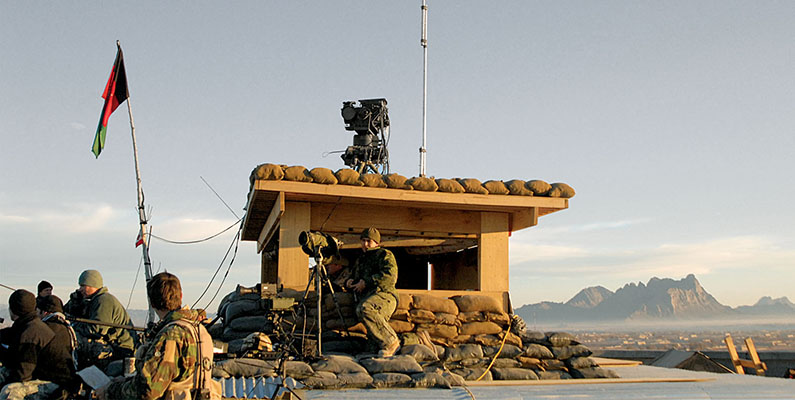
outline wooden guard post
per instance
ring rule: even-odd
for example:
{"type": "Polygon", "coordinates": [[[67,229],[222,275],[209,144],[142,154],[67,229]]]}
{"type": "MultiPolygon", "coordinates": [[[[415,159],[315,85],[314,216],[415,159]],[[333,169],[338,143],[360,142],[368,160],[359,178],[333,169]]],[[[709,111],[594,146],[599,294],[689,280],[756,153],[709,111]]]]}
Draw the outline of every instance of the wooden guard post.
{"type": "Polygon", "coordinates": [[[760,360],[754,344],[752,338],[749,337],[745,339],[745,343],[749,356],[752,360],[740,359],[731,336],[728,332],[725,338],[725,342],[732,362],[738,374],[744,374],[744,367],[755,369],[757,375],[762,376],[766,375],[767,368],[766,364],[760,360]]]}

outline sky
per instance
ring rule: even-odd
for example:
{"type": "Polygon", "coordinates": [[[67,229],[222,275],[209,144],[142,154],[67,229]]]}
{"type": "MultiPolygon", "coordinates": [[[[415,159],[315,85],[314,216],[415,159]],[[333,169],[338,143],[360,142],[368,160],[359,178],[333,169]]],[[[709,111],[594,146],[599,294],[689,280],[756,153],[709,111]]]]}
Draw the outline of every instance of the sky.
{"type": "MultiPolygon", "coordinates": [[[[787,205],[795,195],[795,112],[795,3],[784,1],[429,1],[427,174],[438,178],[519,179],[569,183],[577,192],[568,209],[542,217],[538,226],[513,233],[510,240],[510,281],[513,305],[570,299],[582,288],[600,285],[614,291],[629,282],[646,282],[653,277],[681,279],[692,272],[715,299],[729,306],[752,305],[762,296],[795,298],[795,210],[787,205]]],[[[0,1],[0,284],[32,290],[45,278],[63,299],[77,287],[77,276],[85,269],[100,269],[108,289],[130,308],[146,308],[140,249],[133,247],[138,230],[133,150],[126,103],[110,117],[105,150],[97,160],[90,151],[102,103],[102,94],[120,40],[124,53],[144,191],[153,234],[176,242],[204,239],[235,223],[243,215],[251,170],[265,162],[337,169],[344,166],[336,152],[351,144],[352,135],[345,130],[339,113],[343,101],[386,97],[391,121],[390,160],[392,171],[407,176],[418,176],[422,128],[422,49],[420,45],[421,1],[375,1],[101,2],[0,1]]],[[[211,240],[188,246],[151,240],[153,270],[167,270],[182,278],[186,305],[195,303],[220,265],[220,273],[196,306],[215,308],[220,298],[239,284],[250,286],[259,280],[259,259],[253,242],[241,242],[224,284],[219,286],[230,260],[223,256],[234,242],[235,228],[211,240]]]]}

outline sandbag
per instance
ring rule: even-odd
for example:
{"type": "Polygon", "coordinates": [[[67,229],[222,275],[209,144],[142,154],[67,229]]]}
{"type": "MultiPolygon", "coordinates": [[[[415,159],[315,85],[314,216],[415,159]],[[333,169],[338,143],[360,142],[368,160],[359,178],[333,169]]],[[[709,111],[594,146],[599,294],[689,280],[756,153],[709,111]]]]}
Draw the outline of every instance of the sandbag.
{"type": "Polygon", "coordinates": [[[420,324],[416,325],[416,331],[425,331],[429,333],[432,338],[441,338],[450,339],[455,338],[458,334],[458,328],[454,326],[446,325],[440,325],[433,323],[428,324],[420,324]]]}
{"type": "Polygon", "coordinates": [[[438,191],[442,192],[455,193],[465,193],[465,190],[461,184],[455,180],[451,179],[436,179],[436,183],[438,188],[438,191]]]}
{"type": "Polygon", "coordinates": [[[438,191],[438,186],[435,181],[436,180],[426,177],[413,177],[406,182],[416,190],[431,192],[438,191]]]}
{"type": "Polygon", "coordinates": [[[547,336],[545,333],[538,331],[526,330],[521,336],[522,342],[545,344],[549,342],[546,340],[547,336]]]}
{"type": "Polygon", "coordinates": [[[327,168],[317,167],[310,170],[309,173],[312,178],[313,182],[323,184],[337,184],[338,180],[335,175],[333,171],[327,168]]]}
{"type": "Polygon", "coordinates": [[[362,323],[355,318],[345,319],[344,321],[337,318],[333,319],[330,319],[325,322],[326,329],[337,330],[346,330],[351,332],[355,332],[366,333],[366,329],[362,323]]]}
{"type": "Polygon", "coordinates": [[[407,178],[399,174],[395,173],[391,173],[383,176],[383,180],[389,188],[401,189],[408,190],[413,190],[413,187],[407,183],[407,178]]]}
{"type": "Polygon", "coordinates": [[[223,332],[225,328],[221,323],[216,323],[207,328],[208,332],[212,338],[217,339],[221,338],[223,334],[223,332]]]}
{"type": "Polygon", "coordinates": [[[235,339],[227,342],[227,352],[230,353],[238,353],[243,351],[243,348],[245,344],[245,338],[240,338],[242,339],[235,339]]]}
{"type": "Polygon", "coordinates": [[[478,180],[473,178],[466,178],[464,179],[458,179],[459,184],[463,187],[466,193],[489,194],[489,191],[483,187],[482,183],[478,180]]]}
{"type": "Polygon", "coordinates": [[[536,371],[536,373],[541,380],[551,380],[568,379],[572,378],[570,374],[564,371],[560,370],[556,370],[552,371],[536,371]]]}
{"type": "MultiPolygon", "coordinates": [[[[522,355],[525,352],[517,346],[509,344],[505,344],[499,354],[499,358],[509,358],[514,359],[522,355]]],[[[496,354],[500,347],[498,346],[481,346],[485,357],[492,357],[496,354]]]]}
{"type": "Polygon", "coordinates": [[[417,294],[413,296],[413,308],[427,310],[434,312],[443,312],[453,314],[458,314],[459,310],[454,301],[449,299],[437,297],[425,294],[417,294]]]}
{"type": "Polygon", "coordinates": [[[547,340],[552,346],[557,347],[561,347],[568,346],[573,344],[577,344],[575,336],[569,333],[565,332],[547,332],[547,340]]]}
{"type": "Polygon", "coordinates": [[[284,367],[285,367],[286,375],[294,378],[299,380],[307,378],[313,375],[314,371],[309,364],[301,361],[286,361],[284,367]]]}
{"type": "Polygon", "coordinates": [[[487,368],[481,367],[476,367],[474,368],[465,368],[455,369],[450,371],[462,377],[467,381],[474,381],[483,375],[483,377],[479,380],[484,381],[492,381],[492,374],[490,370],[484,374],[487,368]]]}
{"type": "Polygon", "coordinates": [[[537,358],[528,357],[522,356],[516,357],[516,359],[521,363],[521,367],[523,368],[527,368],[538,369],[543,365],[541,360],[537,358]]]}
{"type": "Polygon", "coordinates": [[[569,368],[583,369],[588,368],[599,367],[598,363],[591,357],[572,357],[564,361],[566,365],[569,368]]]}
{"type": "Polygon", "coordinates": [[[336,171],[335,176],[338,180],[338,184],[354,186],[363,186],[364,184],[360,179],[360,174],[356,170],[348,168],[343,168],[336,171]]]}
{"type": "Polygon", "coordinates": [[[409,311],[410,317],[410,321],[417,323],[431,323],[435,322],[436,318],[434,312],[428,310],[420,309],[413,309],[409,311]]]}
{"type": "Polygon", "coordinates": [[[362,352],[366,346],[366,340],[359,340],[357,337],[344,340],[324,341],[322,344],[323,353],[338,353],[357,354],[362,352]]]}
{"type": "Polygon", "coordinates": [[[553,353],[546,347],[535,343],[527,344],[524,350],[524,356],[529,357],[541,359],[550,359],[554,358],[553,353]]]}
{"type": "Polygon", "coordinates": [[[491,370],[493,374],[494,380],[538,380],[539,378],[537,374],[530,369],[516,368],[497,368],[493,367],[491,370]]]}
{"type": "Polygon", "coordinates": [[[291,166],[284,169],[284,180],[300,182],[311,182],[313,181],[312,177],[309,172],[305,167],[301,166],[291,166]]]}
{"type": "Polygon", "coordinates": [[[525,187],[532,192],[535,196],[546,196],[551,188],[550,184],[542,180],[530,180],[525,183],[525,187]]]}
{"type": "Polygon", "coordinates": [[[490,194],[495,195],[507,195],[511,192],[505,187],[505,184],[501,181],[491,180],[484,183],[483,186],[490,194]]]}
{"type": "Polygon", "coordinates": [[[343,373],[337,374],[337,378],[343,388],[365,388],[370,386],[373,382],[373,378],[365,371],[361,372],[353,373],[343,373]]]}
{"type": "Polygon", "coordinates": [[[261,332],[269,333],[273,331],[273,323],[265,316],[243,316],[234,319],[229,322],[229,327],[238,331],[261,332]]]}
{"type": "Polygon", "coordinates": [[[399,334],[400,339],[401,341],[401,345],[404,346],[414,344],[420,344],[420,340],[418,336],[415,332],[405,332],[407,333],[403,333],[399,334]]]}
{"type": "Polygon", "coordinates": [[[396,310],[391,317],[391,320],[409,321],[410,314],[409,310],[405,309],[396,309],[396,310]]]}
{"type": "Polygon", "coordinates": [[[353,294],[348,292],[335,292],[332,296],[332,294],[325,295],[323,300],[324,304],[326,310],[333,310],[337,307],[334,301],[336,299],[337,304],[341,307],[348,306],[355,306],[357,304],[353,294]]]}
{"type": "Polygon", "coordinates": [[[460,312],[485,312],[504,313],[503,307],[498,300],[490,296],[478,295],[460,295],[451,297],[460,312]]]}
{"type": "Polygon", "coordinates": [[[450,383],[442,375],[438,373],[433,373],[423,372],[410,375],[412,379],[411,387],[418,388],[437,388],[450,389],[451,387],[450,383]]]}
{"type": "Polygon", "coordinates": [[[551,197],[569,198],[574,197],[575,193],[573,188],[567,184],[563,183],[553,183],[547,195],[551,197]]]}
{"type": "Polygon", "coordinates": [[[621,378],[614,370],[597,367],[592,368],[572,369],[569,372],[572,377],[576,379],[580,379],[615,378],[621,378]]]}
{"type": "MultiPolygon", "coordinates": [[[[502,342],[502,338],[497,335],[489,334],[481,334],[479,335],[475,335],[471,336],[471,341],[478,344],[485,346],[491,346],[489,347],[499,346],[502,342]]],[[[507,343],[507,338],[506,341],[507,343]]]]}
{"type": "Polygon", "coordinates": [[[241,300],[229,303],[228,303],[225,309],[224,318],[225,325],[228,325],[233,320],[238,317],[252,315],[263,312],[258,301],[252,300],[241,300]]]}
{"type": "Polygon", "coordinates": [[[577,344],[579,345],[574,345],[562,347],[551,347],[552,352],[557,359],[561,360],[565,360],[572,357],[586,357],[591,355],[592,353],[590,349],[583,345],[577,344]]]}
{"type": "Polygon", "coordinates": [[[384,188],[388,188],[387,184],[383,181],[382,176],[378,174],[371,173],[361,174],[359,179],[365,186],[369,187],[384,188]]]}
{"type": "Polygon", "coordinates": [[[239,358],[237,359],[229,359],[216,362],[213,368],[213,376],[220,375],[226,375],[229,377],[248,377],[271,376],[275,376],[278,365],[278,360],[264,360],[245,358],[239,358]]]}
{"type": "Polygon", "coordinates": [[[503,327],[507,327],[511,322],[511,317],[507,313],[503,312],[499,313],[495,312],[486,312],[485,315],[487,321],[493,322],[503,327]]]}
{"type": "Polygon", "coordinates": [[[274,164],[268,163],[259,165],[253,172],[251,176],[257,180],[279,180],[283,179],[284,175],[284,171],[281,165],[274,164]]]}
{"type": "Polygon", "coordinates": [[[242,339],[248,336],[252,332],[248,331],[239,331],[229,327],[225,328],[221,337],[222,340],[227,342],[232,341],[238,339],[242,339]]]}
{"type": "Polygon", "coordinates": [[[375,388],[408,387],[411,385],[412,379],[410,376],[402,373],[377,373],[372,375],[372,386],[375,388]]]}
{"type": "Polygon", "coordinates": [[[314,389],[322,389],[337,388],[342,386],[335,373],[324,371],[317,371],[311,376],[303,379],[302,383],[308,387],[314,389]]]}
{"type": "Polygon", "coordinates": [[[389,324],[396,333],[400,333],[411,332],[414,330],[415,326],[413,323],[399,320],[392,319],[388,321],[389,324]]]}
{"type": "Polygon", "coordinates": [[[564,361],[555,359],[547,359],[542,361],[542,369],[547,370],[565,370],[567,369],[565,364],[564,361]]]}
{"type": "Polygon", "coordinates": [[[442,312],[436,312],[432,314],[434,314],[435,318],[435,323],[439,324],[457,326],[461,326],[461,323],[457,316],[458,315],[442,312]]]}
{"type": "Polygon", "coordinates": [[[461,322],[465,323],[470,322],[480,322],[487,321],[485,314],[479,311],[471,311],[469,312],[461,312],[458,314],[458,318],[461,322]]]}
{"type": "Polygon", "coordinates": [[[534,193],[525,186],[526,182],[522,180],[515,179],[505,182],[506,187],[512,195],[532,196],[534,193]]]}
{"type": "Polygon", "coordinates": [[[480,345],[472,344],[464,344],[459,346],[451,348],[447,348],[444,354],[440,359],[445,362],[453,362],[460,361],[464,359],[477,358],[483,358],[483,351],[480,345]]]}
{"type": "Polygon", "coordinates": [[[466,384],[465,379],[461,376],[457,374],[453,373],[449,371],[445,371],[440,374],[448,381],[448,383],[452,386],[465,386],[466,384]]]}
{"type": "Polygon", "coordinates": [[[440,361],[434,349],[430,349],[428,346],[421,344],[402,346],[398,354],[403,355],[408,355],[414,358],[418,363],[440,361]]]}
{"type": "Polygon", "coordinates": [[[486,321],[487,322],[474,322],[462,324],[460,330],[460,334],[465,335],[497,334],[503,331],[501,327],[495,323],[486,321]]]}
{"type": "Polygon", "coordinates": [[[422,369],[415,359],[411,356],[407,355],[399,355],[386,358],[371,358],[361,360],[361,365],[371,374],[383,373],[387,372],[402,373],[406,374],[422,372],[422,369]]]}
{"type": "Polygon", "coordinates": [[[408,310],[411,308],[413,301],[413,296],[410,294],[403,293],[399,293],[398,305],[397,305],[396,309],[399,310],[408,310]]]}
{"type": "Polygon", "coordinates": [[[310,365],[314,371],[324,371],[331,372],[335,374],[348,373],[367,373],[366,369],[356,362],[350,357],[334,355],[326,357],[310,365]]]}

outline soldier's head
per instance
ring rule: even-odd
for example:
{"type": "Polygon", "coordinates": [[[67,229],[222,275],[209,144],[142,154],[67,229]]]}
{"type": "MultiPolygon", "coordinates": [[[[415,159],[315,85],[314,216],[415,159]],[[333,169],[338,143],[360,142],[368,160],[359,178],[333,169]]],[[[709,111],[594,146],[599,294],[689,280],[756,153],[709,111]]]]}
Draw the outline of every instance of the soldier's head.
{"type": "Polygon", "coordinates": [[[38,295],[39,297],[48,296],[52,294],[53,287],[52,284],[47,281],[43,280],[38,284],[37,291],[38,289],[38,295]]]}
{"type": "Polygon", "coordinates": [[[99,289],[103,287],[103,280],[102,276],[99,271],[95,270],[84,270],[81,274],[78,280],[80,294],[81,293],[85,299],[85,297],[89,297],[96,293],[99,289]]]}
{"type": "Polygon", "coordinates": [[[20,317],[23,317],[35,313],[36,303],[35,296],[30,292],[22,289],[18,289],[11,294],[8,301],[10,314],[12,321],[14,321],[20,317]]]}
{"type": "Polygon", "coordinates": [[[371,248],[375,248],[379,246],[381,241],[381,236],[379,231],[374,227],[370,227],[364,230],[363,230],[360,236],[362,250],[366,250],[371,248]]]}
{"type": "Polygon", "coordinates": [[[36,308],[40,317],[43,317],[49,314],[58,312],[63,313],[63,305],[62,300],[58,297],[54,295],[50,295],[48,296],[41,296],[36,299],[36,308]]]}
{"type": "Polygon", "coordinates": [[[151,278],[147,285],[147,293],[151,304],[154,309],[158,311],[165,312],[176,310],[181,308],[182,300],[182,291],[179,279],[174,275],[167,272],[161,272],[151,278]]]}

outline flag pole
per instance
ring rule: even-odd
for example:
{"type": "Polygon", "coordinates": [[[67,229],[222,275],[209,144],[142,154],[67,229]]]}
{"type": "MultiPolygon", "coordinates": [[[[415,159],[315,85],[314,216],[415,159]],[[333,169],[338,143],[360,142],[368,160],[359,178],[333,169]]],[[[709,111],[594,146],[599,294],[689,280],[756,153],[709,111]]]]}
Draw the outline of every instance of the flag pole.
{"type": "MultiPolygon", "coordinates": [[[[151,261],[149,255],[147,220],[145,211],[143,191],[139,164],[134,122],[129,95],[126,100],[130,122],[135,168],[137,188],[138,209],[139,219],[142,241],[142,247],[144,266],[145,278],[147,283],[151,280],[152,274],[151,261]]],[[[148,311],[148,322],[155,322],[155,315],[154,310],[150,304],[147,295],[148,311]]],[[[120,49],[120,43],[117,39],[117,45],[120,49]]]]}

